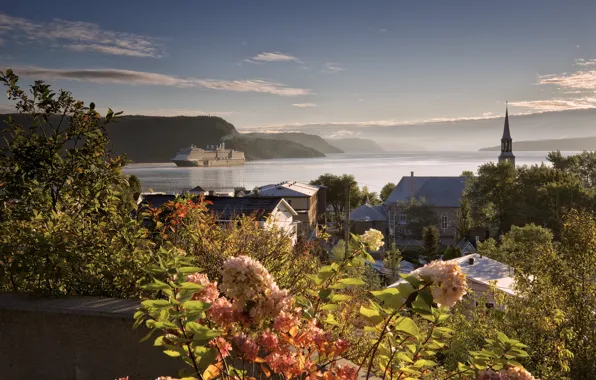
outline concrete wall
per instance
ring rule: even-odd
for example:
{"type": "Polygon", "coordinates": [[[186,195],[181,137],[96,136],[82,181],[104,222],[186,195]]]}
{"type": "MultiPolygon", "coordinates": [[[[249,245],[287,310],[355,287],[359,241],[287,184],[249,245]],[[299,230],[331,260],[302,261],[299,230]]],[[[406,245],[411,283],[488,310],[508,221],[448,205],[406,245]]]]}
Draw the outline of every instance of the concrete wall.
{"type": "Polygon", "coordinates": [[[182,361],[170,358],[161,352],[159,348],[152,346],[153,339],[139,344],[139,340],[149,331],[144,328],[132,329],[133,315],[139,305],[138,301],[93,297],[39,298],[23,294],[0,293],[0,379],[23,380],[35,379],[60,380],[111,380],[130,375],[130,380],[154,379],[162,375],[176,376],[178,370],[185,365],[182,361]]]}

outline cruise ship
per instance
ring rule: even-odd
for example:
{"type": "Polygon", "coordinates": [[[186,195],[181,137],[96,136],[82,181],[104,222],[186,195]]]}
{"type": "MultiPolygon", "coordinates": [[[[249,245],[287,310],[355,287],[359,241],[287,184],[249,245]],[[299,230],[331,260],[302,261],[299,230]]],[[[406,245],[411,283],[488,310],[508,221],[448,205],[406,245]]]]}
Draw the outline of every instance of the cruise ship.
{"type": "Polygon", "coordinates": [[[225,148],[225,143],[222,143],[216,146],[212,145],[207,145],[204,149],[195,147],[193,144],[188,148],[181,149],[172,160],[178,167],[209,167],[232,166],[244,165],[245,161],[244,152],[234,151],[235,150],[225,148]]]}

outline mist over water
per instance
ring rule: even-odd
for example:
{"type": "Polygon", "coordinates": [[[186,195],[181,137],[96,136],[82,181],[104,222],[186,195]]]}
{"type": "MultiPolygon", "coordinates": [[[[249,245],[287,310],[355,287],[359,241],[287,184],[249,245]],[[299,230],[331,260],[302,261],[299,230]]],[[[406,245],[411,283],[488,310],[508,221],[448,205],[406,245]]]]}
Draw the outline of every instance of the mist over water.
{"type": "MultiPolygon", "coordinates": [[[[131,164],[125,168],[124,173],[136,175],[141,181],[144,191],[151,189],[155,191],[176,192],[192,188],[198,185],[207,190],[231,190],[235,187],[243,186],[248,189],[267,184],[288,181],[308,182],[325,173],[354,175],[360,186],[368,186],[371,191],[379,191],[388,182],[398,183],[402,176],[408,176],[412,170],[417,176],[456,176],[467,170],[475,172],[480,165],[491,161],[496,162],[499,152],[387,152],[375,154],[356,153],[330,154],[323,158],[281,159],[248,162],[243,166],[234,167],[200,168],[176,167],[173,163],[131,164]]],[[[539,164],[546,161],[547,152],[516,152],[516,165],[539,164]]],[[[576,152],[564,152],[564,154],[572,154],[576,152]]]]}

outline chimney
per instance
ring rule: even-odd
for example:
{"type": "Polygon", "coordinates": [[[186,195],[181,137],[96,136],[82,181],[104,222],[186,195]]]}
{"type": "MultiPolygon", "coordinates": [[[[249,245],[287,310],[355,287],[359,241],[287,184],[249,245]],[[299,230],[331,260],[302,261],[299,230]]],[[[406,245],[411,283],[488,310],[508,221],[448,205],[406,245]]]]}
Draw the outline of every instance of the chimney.
{"type": "Polygon", "coordinates": [[[414,171],[411,171],[410,184],[410,200],[413,201],[414,197],[414,171]]]}
{"type": "Polygon", "coordinates": [[[474,258],[469,258],[468,261],[469,265],[473,265],[474,263],[474,258]]]}

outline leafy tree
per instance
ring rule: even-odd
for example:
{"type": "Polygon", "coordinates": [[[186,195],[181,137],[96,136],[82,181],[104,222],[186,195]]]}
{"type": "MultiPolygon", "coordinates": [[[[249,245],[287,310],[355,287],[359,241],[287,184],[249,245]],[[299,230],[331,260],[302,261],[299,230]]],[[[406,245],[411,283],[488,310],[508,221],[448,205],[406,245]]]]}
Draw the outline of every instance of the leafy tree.
{"type": "Polygon", "coordinates": [[[445,260],[443,261],[454,259],[462,256],[462,253],[460,248],[456,246],[450,246],[444,251],[442,259],[445,260]]]}
{"type": "Polygon", "coordinates": [[[345,175],[339,176],[327,173],[320,176],[315,180],[314,180],[309,183],[316,185],[323,185],[327,187],[327,203],[333,208],[332,220],[338,222],[342,221],[345,217],[346,207],[348,200],[348,193],[350,201],[349,209],[352,209],[362,204],[362,195],[357,183],[353,175],[343,174],[345,175]]]}
{"type": "Polygon", "coordinates": [[[390,196],[391,192],[395,189],[396,185],[395,183],[389,182],[383,187],[380,193],[380,198],[384,201],[386,201],[389,196],[390,196]]]}
{"type": "Polygon", "coordinates": [[[386,252],[383,262],[384,267],[391,270],[391,276],[389,279],[390,283],[395,282],[399,277],[399,271],[402,258],[401,252],[397,247],[395,243],[393,242],[390,247],[386,252]]]}
{"type": "Polygon", "coordinates": [[[561,154],[559,150],[555,152],[550,152],[547,157],[547,160],[552,163],[553,167],[558,170],[574,174],[582,181],[583,186],[590,188],[596,187],[596,152],[591,152],[585,151],[579,154],[571,155],[566,157],[561,154]]]}
{"type": "Polygon", "coordinates": [[[430,226],[424,227],[423,231],[422,236],[424,247],[423,255],[428,262],[437,258],[439,252],[440,238],[440,231],[436,226],[432,225],[430,226]]]}
{"type": "Polygon", "coordinates": [[[91,102],[88,107],[65,90],[54,92],[42,81],[35,81],[28,93],[18,86],[18,77],[10,70],[0,74],[0,79],[6,86],[9,99],[17,101],[16,110],[29,117],[29,124],[22,125],[9,118],[3,131],[5,143],[0,150],[0,204],[4,205],[0,210],[0,290],[43,292],[57,294],[78,294],[139,297],[140,293],[137,281],[145,276],[141,267],[147,258],[138,223],[127,215],[132,209],[125,196],[129,186],[121,171],[125,161],[121,156],[113,156],[108,149],[109,140],[104,128],[116,115],[110,109],[103,119],[91,102]]]}
{"type": "Polygon", "coordinates": [[[420,240],[422,237],[423,228],[432,225],[436,225],[440,222],[438,216],[431,204],[424,201],[413,200],[408,202],[403,202],[398,204],[398,208],[406,215],[407,227],[411,232],[411,238],[420,240]]]}
{"type": "Polygon", "coordinates": [[[465,192],[460,203],[460,207],[457,211],[457,241],[468,237],[470,229],[472,228],[472,220],[470,202],[466,193],[465,192]]]}
{"type": "Polygon", "coordinates": [[[376,192],[370,192],[367,186],[363,186],[361,190],[361,198],[360,205],[362,205],[366,203],[367,202],[372,205],[377,205],[383,203],[376,192]]]}

